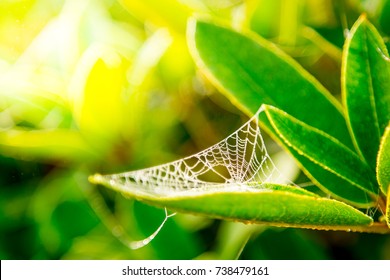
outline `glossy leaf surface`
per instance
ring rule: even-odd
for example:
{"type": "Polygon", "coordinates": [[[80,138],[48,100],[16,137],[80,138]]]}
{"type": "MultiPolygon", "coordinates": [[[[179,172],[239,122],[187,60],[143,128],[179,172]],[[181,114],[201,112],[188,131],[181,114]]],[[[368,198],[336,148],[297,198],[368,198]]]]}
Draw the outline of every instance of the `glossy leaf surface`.
{"type": "Polygon", "coordinates": [[[343,58],[342,85],[343,98],[348,112],[348,119],[355,143],[360,153],[367,161],[374,170],[376,163],[376,157],[379,146],[380,138],[390,119],[390,64],[388,60],[388,53],[383,40],[373,25],[367,21],[363,15],[354,25],[349,36],[346,41],[343,58]]]}
{"type": "Polygon", "coordinates": [[[189,26],[188,35],[189,47],[198,66],[217,87],[237,106],[250,115],[254,114],[262,104],[269,104],[280,108],[295,117],[334,136],[349,147],[351,142],[340,105],[321,84],[297,63],[275,46],[269,42],[252,34],[246,36],[220,26],[200,21],[192,21],[189,26]]]}

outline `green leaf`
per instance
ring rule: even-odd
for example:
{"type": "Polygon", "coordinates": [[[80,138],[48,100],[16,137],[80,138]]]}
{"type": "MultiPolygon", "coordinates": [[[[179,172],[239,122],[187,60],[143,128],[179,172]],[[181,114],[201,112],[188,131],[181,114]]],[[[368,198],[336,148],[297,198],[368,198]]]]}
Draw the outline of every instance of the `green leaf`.
{"type": "Polygon", "coordinates": [[[172,194],[163,196],[150,192],[138,192],[131,188],[112,179],[98,175],[90,176],[90,181],[97,184],[102,184],[129,197],[135,198],[146,203],[161,207],[166,207],[174,211],[205,215],[211,217],[251,223],[263,223],[275,226],[284,226],[316,229],[351,230],[356,229],[360,226],[369,226],[372,222],[371,218],[350,206],[335,200],[319,197],[304,190],[293,187],[273,184],[267,184],[261,185],[261,189],[250,191],[230,191],[222,185],[220,191],[210,192],[202,191],[172,194]]]}
{"type": "MultiPolygon", "coordinates": [[[[327,134],[296,119],[279,109],[266,105],[265,111],[269,120],[279,135],[288,146],[292,147],[295,151],[320,167],[327,170],[358,188],[368,193],[372,196],[372,200],[376,200],[377,191],[374,182],[376,180],[370,177],[371,172],[368,166],[354,153],[336,139],[327,134]]],[[[335,186],[331,186],[331,192],[337,192],[335,186]]],[[[336,186],[339,188],[344,186],[336,186]]]]}
{"type": "Polygon", "coordinates": [[[257,111],[261,104],[269,104],[282,109],[303,122],[322,130],[336,138],[348,146],[352,145],[340,104],[336,101],[322,85],[296,62],[269,42],[252,34],[243,35],[223,27],[200,21],[193,21],[189,23],[188,34],[188,41],[191,52],[198,66],[217,87],[223,93],[237,106],[249,115],[253,115],[257,111]]]}
{"type": "Polygon", "coordinates": [[[351,207],[338,201],[324,198],[316,198],[278,191],[273,192],[251,193],[219,193],[176,199],[170,199],[164,200],[163,205],[177,211],[182,211],[194,213],[203,213],[212,217],[256,223],[265,223],[270,225],[320,229],[337,229],[337,227],[364,225],[370,225],[372,221],[371,218],[351,207]]]}
{"type": "Polygon", "coordinates": [[[386,195],[390,189],[390,124],[389,124],[386,129],[381,141],[380,148],[378,153],[377,166],[377,179],[382,191],[386,195]]]}
{"type": "Polygon", "coordinates": [[[263,121],[267,126],[266,128],[278,142],[282,146],[297,160],[301,168],[306,174],[310,180],[326,193],[330,193],[333,197],[360,208],[368,208],[373,206],[377,203],[367,199],[367,192],[358,188],[348,181],[340,177],[312,161],[308,158],[301,154],[292,147],[287,145],[272,126],[267,117],[261,116],[263,121]]]}
{"type": "Polygon", "coordinates": [[[390,64],[387,60],[388,53],[383,40],[373,25],[368,22],[365,16],[361,16],[352,28],[350,36],[347,38],[344,50],[342,76],[342,90],[344,102],[347,108],[349,125],[354,136],[354,141],[358,151],[367,161],[373,170],[376,165],[376,158],[379,145],[380,139],[390,118],[390,64]]]}

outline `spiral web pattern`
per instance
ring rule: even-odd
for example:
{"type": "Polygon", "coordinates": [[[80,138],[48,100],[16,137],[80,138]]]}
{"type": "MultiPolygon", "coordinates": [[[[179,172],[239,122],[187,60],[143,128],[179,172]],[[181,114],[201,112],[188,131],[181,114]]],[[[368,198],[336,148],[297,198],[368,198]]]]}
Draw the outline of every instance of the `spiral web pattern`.
{"type": "Polygon", "coordinates": [[[280,182],[281,174],[276,168],[267,151],[264,142],[258,122],[258,117],[262,110],[261,107],[258,112],[249,120],[237,130],[218,143],[198,153],[176,161],[153,167],[134,171],[109,175],[99,175],[101,180],[108,182],[112,186],[130,193],[140,193],[152,194],[161,196],[178,195],[180,192],[214,190],[230,188],[242,191],[243,187],[250,188],[251,185],[258,189],[261,184],[269,182],[280,182]]]}

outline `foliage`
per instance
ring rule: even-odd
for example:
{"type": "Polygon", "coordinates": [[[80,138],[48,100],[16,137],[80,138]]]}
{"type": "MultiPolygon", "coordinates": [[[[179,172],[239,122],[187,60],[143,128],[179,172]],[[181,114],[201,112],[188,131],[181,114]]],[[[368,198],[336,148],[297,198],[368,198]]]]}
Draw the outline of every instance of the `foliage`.
{"type": "Polygon", "coordinates": [[[250,116],[263,104],[268,104],[261,120],[269,135],[294,157],[304,173],[267,137],[267,144],[273,157],[286,166],[282,171],[299,173],[296,183],[312,181],[307,194],[279,190],[254,197],[246,194],[207,196],[184,200],[158,201],[159,206],[170,205],[177,210],[186,207],[192,212],[205,212],[213,217],[249,220],[260,214],[250,206],[262,203],[270,210],[264,212],[272,222],[295,224],[300,215],[311,215],[310,226],[315,227],[316,215],[329,211],[321,224],[337,230],[337,224],[372,227],[384,225],[380,210],[374,211],[378,201],[382,211],[388,210],[388,169],[389,79],[390,65],[384,37],[390,34],[386,15],[390,13],[389,1],[379,1],[374,5],[364,1],[246,1],[174,1],[123,1],[103,0],[77,1],[22,0],[0,2],[0,139],[1,225],[0,258],[176,259],[205,258],[363,258],[390,258],[389,235],[313,231],[301,229],[278,229],[261,225],[246,225],[180,213],[170,220],[149,246],[136,251],[129,250],[123,243],[150,235],[163,219],[163,211],[123,197],[117,193],[88,183],[88,175],[95,172],[112,173],[155,165],[191,154],[215,143],[246,119],[241,112],[250,116]],[[288,217],[272,205],[274,201],[297,210],[296,216],[288,217]],[[225,215],[229,203],[240,203],[235,215],[225,215]],[[202,14],[207,20],[191,20],[186,34],[187,22],[193,14],[202,14]],[[338,219],[331,221],[334,211],[341,211],[346,220],[338,219]],[[344,28],[351,28],[342,51],[344,28]],[[200,205],[212,205],[213,209],[195,209],[200,205]],[[336,199],[319,198],[329,194],[336,199]],[[372,216],[376,226],[370,226],[372,216]]]}

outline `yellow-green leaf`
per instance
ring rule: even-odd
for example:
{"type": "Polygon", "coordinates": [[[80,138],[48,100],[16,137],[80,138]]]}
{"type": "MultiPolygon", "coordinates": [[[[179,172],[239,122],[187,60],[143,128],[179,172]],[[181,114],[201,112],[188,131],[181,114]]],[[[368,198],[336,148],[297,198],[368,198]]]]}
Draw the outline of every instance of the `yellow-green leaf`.
{"type": "Polygon", "coordinates": [[[176,32],[181,35],[185,33],[185,28],[187,19],[190,14],[190,9],[178,1],[176,0],[164,0],[166,1],[152,0],[137,1],[131,0],[121,0],[124,6],[134,15],[139,19],[152,22],[158,26],[164,26],[168,27],[176,32]]]}
{"type": "Polygon", "coordinates": [[[85,141],[82,136],[78,131],[62,129],[44,130],[30,130],[13,129],[1,132],[0,133],[0,153],[5,155],[28,160],[30,159],[48,161],[61,161],[59,162],[70,161],[83,162],[96,159],[98,156],[90,148],[85,141]]]}
{"type": "Polygon", "coordinates": [[[381,141],[377,162],[377,179],[383,193],[387,195],[389,188],[390,190],[390,124],[389,124],[386,129],[381,141]]]}
{"type": "Polygon", "coordinates": [[[386,213],[386,221],[389,228],[390,228],[390,188],[388,188],[387,200],[386,204],[387,202],[386,213]]]}
{"type": "Polygon", "coordinates": [[[110,48],[98,46],[91,46],[84,54],[78,65],[72,81],[70,92],[72,97],[74,114],[80,130],[94,142],[98,141],[103,142],[116,136],[120,133],[125,117],[124,107],[126,103],[124,92],[125,80],[125,72],[128,66],[126,62],[120,55],[110,48]]]}

